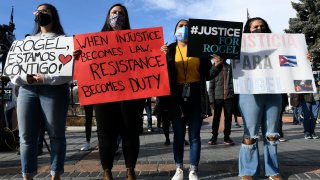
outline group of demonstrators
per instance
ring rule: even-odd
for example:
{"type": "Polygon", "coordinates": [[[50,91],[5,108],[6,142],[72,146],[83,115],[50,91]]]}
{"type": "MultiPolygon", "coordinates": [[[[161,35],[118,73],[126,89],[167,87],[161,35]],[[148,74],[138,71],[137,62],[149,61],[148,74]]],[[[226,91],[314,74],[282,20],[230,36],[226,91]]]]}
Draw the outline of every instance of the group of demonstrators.
{"type": "MultiPolygon", "coordinates": [[[[198,180],[198,168],[201,151],[201,143],[200,132],[203,119],[203,112],[207,110],[202,104],[209,104],[207,95],[206,82],[215,78],[216,84],[222,83],[224,77],[218,74],[231,72],[231,66],[225,63],[225,59],[216,54],[213,58],[213,65],[210,58],[187,57],[188,45],[188,20],[180,19],[174,28],[176,41],[169,45],[163,44],[159,49],[165,54],[170,88],[170,95],[160,96],[157,100],[162,118],[172,122],[174,133],[173,151],[176,170],[172,180],[184,180],[183,170],[186,127],[188,125],[188,134],[190,145],[190,160],[189,179],[198,180]]],[[[21,161],[22,175],[25,180],[33,179],[37,171],[37,161],[38,123],[43,119],[50,139],[51,151],[51,171],[52,179],[59,180],[61,175],[64,171],[64,164],[66,152],[66,141],[65,130],[69,98],[68,82],[72,81],[72,76],[62,76],[37,73],[11,76],[11,81],[16,85],[20,86],[17,102],[17,108],[19,127],[21,161]],[[43,118],[38,117],[37,114],[43,114],[43,118]]],[[[270,179],[281,180],[277,152],[277,145],[279,140],[278,123],[281,107],[282,98],[280,94],[239,94],[239,106],[244,122],[244,133],[239,155],[239,176],[243,179],[250,180],[259,174],[259,155],[258,140],[260,127],[262,131],[265,175],[270,179]]],[[[140,124],[145,102],[144,98],[139,99],[105,102],[93,105],[97,122],[100,159],[103,170],[103,180],[113,180],[112,171],[114,158],[118,145],[118,138],[121,137],[126,169],[126,180],[136,180],[135,168],[139,152],[140,142],[139,143],[140,124]]],[[[56,8],[49,4],[40,4],[35,13],[35,30],[31,37],[50,38],[65,36],[56,8]]],[[[215,115],[220,119],[221,109],[228,113],[225,121],[224,142],[228,144],[234,144],[230,137],[231,119],[230,107],[235,103],[232,99],[234,95],[232,82],[232,74],[228,74],[229,85],[226,89],[214,90],[215,96],[215,115]]],[[[109,10],[101,32],[109,31],[130,30],[129,16],[126,7],[120,4],[114,4],[109,10]]],[[[244,27],[244,33],[271,33],[268,23],[261,18],[253,18],[248,20],[244,27]]],[[[213,128],[213,135],[208,144],[215,144],[218,136],[219,121],[215,120],[213,128]]],[[[75,61],[83,54],[80,48],[73,51],[75,61]]],[[[91,131],[87,131],[87,143],[90,144],[90,137],[91,131]]],[[[88,112],[91,112],[90,120],[92,116],[92,106],[87,106],[88,112]]],[[[161,66],[160,61],[156,58],[157,65],[161,66]]],[[[309,136],[314,136],[314,129],[309,136]]],[[[119,81],[117,85],[123,85],[119,81]]]]}

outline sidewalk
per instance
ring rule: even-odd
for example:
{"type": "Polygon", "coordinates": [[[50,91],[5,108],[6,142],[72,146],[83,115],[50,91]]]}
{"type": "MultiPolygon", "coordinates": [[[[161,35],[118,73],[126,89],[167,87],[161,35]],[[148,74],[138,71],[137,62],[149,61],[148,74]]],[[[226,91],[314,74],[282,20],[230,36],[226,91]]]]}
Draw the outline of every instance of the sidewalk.
{"type": "MultiPolygon", "coordinates": [[[[286,179],[320,179],[320,140],[305,140],[303,137],[303,127],[300,125],[292,125],[291,121],[291,117],[285,117],[283,128],[285,137],[289,141],[283,142],[278,146],[278,153],[280,164],[281,175],[286,179]]],[[[202,145],[201,158],[199,168],[199,175],[200,179],[221,179],[234,180],[239,179],[238,174],[238,154],[241,143],[243,128],[236,128],[232,127],[232,132],[231,136],[237,145],[231,146],[223,145],[223,134],[219,135],[218,144],[213,146],[206,143],[211,138],[211,119],[209,118],[204,121],[201,133],[202,145]]],[[[93,149],[88,152],[78,151],[85,142],[85,137],[84,128],[67,127],[67,152],[65,166],[65,173],[61,176],[66,180],[71,180],[102,179],[101,169],[97,144],[97,134],[93,131],[91,143],[93,149]]],[[[136,169],[138,179],[145,179],[164,180],[171,179],[174,173],[175,169],[172,150],[172,145],[168,146],[164,146],[164,135],[157,132],[147,133],[140,136],[140,152],[136,169]]],[[[0,152],[0,179],[21,179],[20,168],[20,160],[18,155],[14,152],[0,152]]],[[[49,172],[49,167],[50,157],[46,148],[44,147],[44,154],[38,157],[38,174],[34,179],[50,179],[49,172]]],[[[125,172],[124,159],[121,151],[115,158],[113,173],[114,179],[125,179],[125,172]]],[[[185,147],[185,179],[188,179],[189,146],[185,147]]],[[[262,154],[262,141],[259,142],[260,150],[260,154],[262,154]]],[[[316,131],[320,134],[319,127],[317,123],[316,131]]],[[[170,134],[171,141],[173,141],[173,133],[170,134]]],[[[267,179],[263,175],[258,179],[267,179]]],[[[263,174],[262,168],[260,173],[263,174]]]]}

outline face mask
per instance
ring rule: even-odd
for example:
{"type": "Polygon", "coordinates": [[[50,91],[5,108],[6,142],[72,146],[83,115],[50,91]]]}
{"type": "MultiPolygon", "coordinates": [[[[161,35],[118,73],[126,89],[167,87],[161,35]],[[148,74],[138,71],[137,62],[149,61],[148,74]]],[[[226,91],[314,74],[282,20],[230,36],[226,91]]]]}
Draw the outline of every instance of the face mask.
{"type": "Polygon", "coordinates": [[[111,16],[109,20],[110,21],[109,23],[112,28],[117,30],[122,29],[125,24],[125,16],[121,14],[115,14],[111,16]]]}
{"type": "Polygon", "coordinates": [[[260,28],[262,29],[256,29],[250,33],[267,33],[265,28],[260,28]]]}
{"type": "Polygon", "coordinates": [[[188,28],[184,26],[180,28],[176,30],[176,31],[175,35],[177,40],[180,41],[187,41],[188,35],[188,28]]]}
{"type": "Polygon", "coordinates": [[[36,22],[41,26],[45,26],[51,23],[52,19],[50,15],[49,14],[45,14],[45,13],[40,12],[36,15],[35,19],[35,23],[36,22]]]}

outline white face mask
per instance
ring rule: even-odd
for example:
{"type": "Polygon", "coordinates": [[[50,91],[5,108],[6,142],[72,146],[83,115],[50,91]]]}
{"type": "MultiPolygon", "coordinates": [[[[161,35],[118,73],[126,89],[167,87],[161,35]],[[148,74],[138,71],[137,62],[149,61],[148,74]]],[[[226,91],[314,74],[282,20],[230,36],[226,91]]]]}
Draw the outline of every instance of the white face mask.
{"type": "Polygon", "coordinates": [[[175,35],[177,40],[180,41],[187,41],[188,37],[188,28],[185,26],[184,26],[180,28],[176,30],[176,31],[175,35]]]}

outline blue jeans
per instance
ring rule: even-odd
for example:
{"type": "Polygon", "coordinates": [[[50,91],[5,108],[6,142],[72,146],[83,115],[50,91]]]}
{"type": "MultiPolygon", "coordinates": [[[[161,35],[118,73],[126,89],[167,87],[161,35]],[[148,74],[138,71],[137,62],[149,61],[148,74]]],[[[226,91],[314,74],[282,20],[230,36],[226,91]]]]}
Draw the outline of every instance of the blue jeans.
{"type": "Polygon", "coordinates": [[[268,137],[277,139],[279,137],[278,130],[278,121],[281,109],[282,98],[280,94],[240,94],[239,99],[239,105],[244,121],[244,139],[248,139],[252,140],[253,144],[246,144],[242,143],[240,150],[239,157],[239,176],[254,176],[259,175],[259,168],[260,164],[259,161],[258,136],[260,125],[262,133],[264,145],[264,158],[265,176],[271,176],[279,174],[279,168],[277,156],[277,148],[278,140],[272,141],[268,140],[268,137]]]}
{"type": "MultiPolygon", "coordinates": [[[[186,125],[188,125],[188,129],[190,145],[190,165],[193,167],[197,167],[199,163],[200,159],[201,143],[200,132],[202,124],[201,112],[200,87],[200,83],[195,83],[190,85],[190,96],[187,101],[184,101],[181,96],[180,100],[180,104],[183,115],[183,117],[173,120],[174,138],[174,142],[173,146],[174,156],[175,162],[177,167],[181,167],[181,169],[183,165],[184,149],[184,144],[186,129],[186,125]]],[[[183,88],[181,87],[180,91],[183,88]]]]}
{"type": "Polygon", "coordinates": [[[19,91],[19,95],[17,99],[17,111],[19,127],[21,161],[23,177],[33,177],[37,172],[37,149],[40,119],[43,118],[50,139],[51,153],[51,175],[55,176],[63,173],[64,169],[64,163],[66,151],[66,144],[65,129],[69,98],[69,88],[67,84],[53,86],[49,85],[41,85],[35,86],[28,85],[20,87],[19,91]],[[38,115],[43,113],[43,117],[38,115]]]}
{"type": "Polygon", "coordinates": [[[305,136],[309,136],[315,134],[315,127],[318,114],[320,101],[315,101],[313,102],[302,102],[302,109],[304,116],[303,124],[304,130],[304,132],[305,136]]]}

